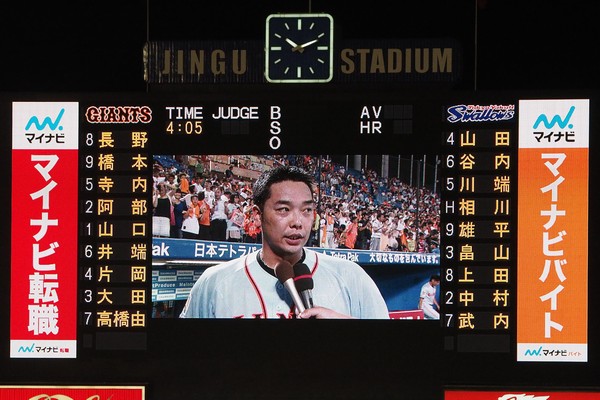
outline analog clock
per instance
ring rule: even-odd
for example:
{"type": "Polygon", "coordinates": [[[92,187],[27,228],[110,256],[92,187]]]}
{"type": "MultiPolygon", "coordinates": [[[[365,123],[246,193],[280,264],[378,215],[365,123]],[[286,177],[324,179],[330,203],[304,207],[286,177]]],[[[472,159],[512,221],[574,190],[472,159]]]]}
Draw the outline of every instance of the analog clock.
{"type": "Polygon", "coordinates": [[[267,17],[266,22],[265,67],[265,76],[267,81],[275,83],[302,83],[329,82],[333,76],[333,18],[328,14],[274,14],[267,17]]]}

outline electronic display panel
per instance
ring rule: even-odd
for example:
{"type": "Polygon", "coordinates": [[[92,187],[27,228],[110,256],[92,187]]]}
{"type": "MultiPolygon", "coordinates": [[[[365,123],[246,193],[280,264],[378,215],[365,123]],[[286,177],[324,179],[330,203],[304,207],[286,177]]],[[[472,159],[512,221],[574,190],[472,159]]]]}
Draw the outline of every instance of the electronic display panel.
{"type": "MultiPolygon", "coordinates": [[[[368,395],[376,383],[386,395],[399,393],[424,398],[443,398],[443,386],[488,383],[504,379],[541,381],[561,368],[579,377],[574,381],[558,377],[556,384],[590,385],[595,328],[587,309],[598,300],[586,289],[597,277],[588,266],[591,184],[595,179],[590,157],[593,105],[590,94],[465,93],[421,92],[346,87],[337,89],[312,87],[249,87],[209,89],[199,93],[96,94],[25,95],[2,97],[3,130],[11,133],[4,158],[11,176],[11,207],[3,211],[11,227],[3,282],[10,282],[10,294],[4,293],[5,359],[12,367],[11,381],[26,382],[28,367],[57,358],[71,359],[69,368],[48,372],[51,381],[87,380],[79,371],[82,363],[102,372],[103,381],[150,384],[152,399],[175,393],[195,393],[197,375],[220,376],[224,371],[248,388],[258,376],[275,375],[277,391],[289,386],[291,373],[307,379],[315,369],[323,374],[340,363],[354,367],[351,373],[324,390],[325,377],[315,377],[303,395],[319,388],[322,398],[354,390],[355,396],[368,395]],[[315,212],[333,220],[330,242],[326,223],[314,228],[307,248],[316,253],[353,261],[371,278],[384,299],[389,319],[299,320],[292,304],[274,318],[180,318],[192,286],[205,272],[235,258],[261,251],[254,231],[242,229],[246,217],[227,223],[224,240],[184,236],[171,226],[170,215],[157,215],[153,196],[168,184],[167,192],[199,183],[203,189],[218,182],[243,213],[252,198],[253,183],[263,172],[281,164],[301,166],[316,178],[315,212]],[[341,225],[359,210],[370,215],[382,211],[386,222],[401,230],[381,241],[378,248],[340,247],[341,225]],[[420,289],[433,274],[441,278],[435,292],[440,319],[428,319],[419,305],[420,289]],[[433,364],[434,376],[406,370],[405,366],[426,359],[433,364]],[[487,378],[478,360],[493,353],[496,377],[487,378]],[[289,369],[286,355],[290,347],[307,349],[293,356],[294,373],[289,369]],[[112,368],[121,359],[131,367],[117,378],[112,368]],[[366,382],[339,386],[345,380],[366,382]],[[403,388],[394,387],[398,375],[403,388]]],[[[209,399],[255,392],[271,398],[275,392],[207,382],[203,382],[209,399]]]]}
{"type": "MultiPolygon", "coordinates": [[[[427,156],[404,155],[184,155],[154,155],[154,176],[156,181],[153,198],[156,205],[162,200],[167,205],[173,205],[172,220],[165,207],[162,215],[153,214],[153,247],[162,250],[153,255],[153,316],[178,316],[190,293],[191,286],[207,267],[218,265],[235,258],[245,257],[261,248],[261,227],[252,220],[260,217],[254,207],[252,186],[264,171],[286,165],[300,167],[314,177],[315,193],[314,219],[306,246],[318,252],[358,263],[374,280],[385,300],[389,317],[397,319],[440,319],[436,305],[427,316],[419,306],[420,293],[423,285],[440,272],[439,236],[440,216],[440,199],[436,184],[439,168],[439,156],[432,157],[427,164],[427,156]],[[222,226],[220,240],[210,221],[215,219],[215,201],[222,196],[226,198],[228,210],[226,216],[227,224],[222,226]],[[205,227],[193,220],[203,220],[205,227]],[[194,213],[193,196],[197,205],[194,213]],[[166,229],[160,231],[161,222],[166,229]]],[[[319,288],[312,288],[316,295],[319,288]]]]}

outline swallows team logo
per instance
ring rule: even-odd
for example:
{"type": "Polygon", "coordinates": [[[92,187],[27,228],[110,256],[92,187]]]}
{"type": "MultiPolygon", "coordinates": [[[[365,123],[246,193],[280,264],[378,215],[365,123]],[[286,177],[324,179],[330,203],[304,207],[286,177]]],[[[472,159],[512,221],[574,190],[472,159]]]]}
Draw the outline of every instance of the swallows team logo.
{"type": "Polygon", "coordinates": [[[446,120],[451,123],[480,122],[486,122],[505,121],[512,120],[515,116],[515,105],[513,104],[506,105],[496,104],[485,105],[469,104],[461,104],[448,107],[446,120]]]}

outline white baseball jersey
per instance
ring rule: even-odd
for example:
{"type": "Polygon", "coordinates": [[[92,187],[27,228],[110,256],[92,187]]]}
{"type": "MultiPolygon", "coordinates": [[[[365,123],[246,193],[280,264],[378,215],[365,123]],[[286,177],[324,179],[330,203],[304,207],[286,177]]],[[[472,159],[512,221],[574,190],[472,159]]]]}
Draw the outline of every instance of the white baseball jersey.
{"type": "Polygon", "coordinates": [[[439,319],[439,312],[434,309],[434,301],[436,294],[436,287],[432,286],[429,281],[421,287],[420,297],[424,300],[422,300],[422,309],[426,317],[434,319],[439,319]]]}
{"type": "Polygon", "coordinates": [[[423,300],[423,304],[433,305],[436,294],[436,288],[433,286],[428,282],[424,284],[423,284],[421,288],[420,296],[423,300]]]}
{"type": "MultiPolygon", "coordinates": [[[[277,277],[264,270],[257,260],[258,250],[246,256],[207,269],[194,284],[180,317],[185,318],[294,318],[296,310],[292,298],[277,277]]],[[[384,299],[370,276],[357,263],[306,249],[304,263],[311,269],[314,285],[312,292],[314,305],[331,309],[340,313],[363,319],[389,319],[389,313],[384,299]]]]}

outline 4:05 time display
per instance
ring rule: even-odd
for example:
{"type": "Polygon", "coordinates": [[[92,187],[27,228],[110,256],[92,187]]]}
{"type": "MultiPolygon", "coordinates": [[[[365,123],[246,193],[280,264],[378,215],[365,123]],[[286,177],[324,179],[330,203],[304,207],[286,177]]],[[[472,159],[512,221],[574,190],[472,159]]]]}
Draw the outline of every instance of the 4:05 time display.
{"type": "Polygon", "coordinates": [[[199,135],[203,132],[202,120],[176,120],[174,121],[169,121],[166,125],[165,130],[167,134],[178,134],[195,135],[199,135]]]}

